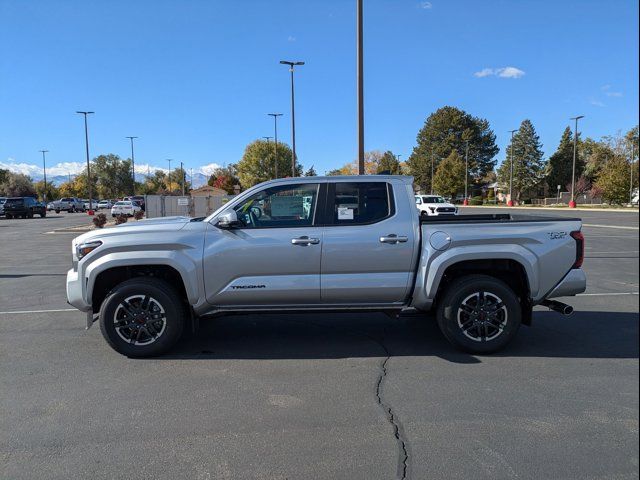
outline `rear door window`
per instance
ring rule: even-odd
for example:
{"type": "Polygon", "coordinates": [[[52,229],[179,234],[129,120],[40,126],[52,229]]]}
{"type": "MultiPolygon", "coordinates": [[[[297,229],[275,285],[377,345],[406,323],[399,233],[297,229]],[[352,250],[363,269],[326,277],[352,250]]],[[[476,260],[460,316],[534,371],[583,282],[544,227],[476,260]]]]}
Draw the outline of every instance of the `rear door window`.
{"type": "Polygon", "coordinates": [[[328,202],[328,221],[330,225],[362,225],[375,223],[393,215],[394,213],[391,185],[385,182],[339,182],[330,184],[328,202]]]}

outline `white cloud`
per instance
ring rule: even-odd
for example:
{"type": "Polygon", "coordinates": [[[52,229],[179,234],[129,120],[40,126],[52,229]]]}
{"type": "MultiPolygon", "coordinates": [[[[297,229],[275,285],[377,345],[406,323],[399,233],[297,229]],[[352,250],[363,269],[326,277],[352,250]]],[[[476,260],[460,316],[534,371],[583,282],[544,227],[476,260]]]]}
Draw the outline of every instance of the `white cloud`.
{"type": "MultiPolygon", "coordinates": [[[[30,164],[22,162],[17,162],[12,158],[8,158],[6,162],[0,162],[0,168],[8,170],[15,173],[20,173],[34,177],[40,178],[43,174],[43,169],[41,165],[30,164]]],[[[47,166],[47,175],[53,176],[66,175],[70,174],[75,175],[81,172],[86,165],[82,162],[63,162],[47,166]]]]}
{"type": "Polygon", "coordinates": [[[287,41],[290,42],[295,42],[297,40],[295,36],[290,36],[292,35],[288,36],[287,41]]]}
{"type": "Polygon", "coordinates": [[[606,106],[602,101],[595,99],[591,98],[593,99],[590,99],[590,104],[599,107],[606,107],[606,106]]]}
{"type": "Polygon", "coordinates": [[[419,7],[423,9],[432,9],[433,6],[431,2],[427,1],[422,1],[424,2],[420,2],[419,7]]]}
{"type": "Polygon", "coordinates": [[[496,76],[502,78],[518,79],[525,75],[524,71],[518,68],[510,66],[505,67],[497,68],[484,68],[481,70],[474,73],[474,77],[481,78],[492,76],[496,76]]]}
{"type": "Polygon", "coordinates": [[[622,97],[624,93],[617,91],[611,91],[612,87],[610,84],[606,84],[601,87],[601,89],[607,97],[622,97]]]}

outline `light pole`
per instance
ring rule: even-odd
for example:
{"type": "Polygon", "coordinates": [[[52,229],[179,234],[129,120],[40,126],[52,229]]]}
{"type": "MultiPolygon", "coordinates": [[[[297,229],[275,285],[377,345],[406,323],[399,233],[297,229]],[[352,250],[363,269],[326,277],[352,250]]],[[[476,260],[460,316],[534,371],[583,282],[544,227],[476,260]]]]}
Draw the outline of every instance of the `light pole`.
{"type": "Polygon", "coordinates": [[[136,194],[135,183],[135,169],[134,148],[134,139],[135,139],[139,138],[135,136],[128,136],[124,138],[126,138],[130,139],[131,147],[132,170],[132,187],[133,185],[132,192],[134,196],[136,194]]]}
{"type": "Polygon", "coordinates": [[[434,179],[434,156],[433,147],[431,150],[431,168],[430,187],[430,194],[433,195],[434,193],[433,183],[434,179]]]}
{"type": "Polygon", "coordinates": [[[168,179],[169,183],[169,191],[170,195],[172,191],[172,186],[171,179],[170,174],[171,176],[171,163],[172,159],[167,159],[169,167],[168,179]]]}
{"type": "Polygon", "coordinates": [[[275,177],[277,180],[278,176],[278,159],[277,155],[278,151],[277,128],[277,119],[278,117],[284,115],[280,113],[269,113],[268,115],[273,117],[274,119],[274,139],[275,143],[274,147],[275,163],[275,177]]]}
{"type": "Polygon", "coordinates": [[[294,87],[294,66],[301,66],[306,63],[302,61],[291,62],[293,61],[287,61],[281,60],[280,64],[288,65],[289,67],[291,83],[291,114],[292,136],[292,177],[296,176],[296,154],[295,131],[295,110],[294,87]]]}
{"type": "MultiPolygon", "coordinates": [[[[630,199],[629,201],[630,205],[633,205],[633,196],[634,174],[634,170],[635,148],[635,144],[632,139],[632,145],[630,163],[630,199]]],[[[45,178],[45,188],[46,186],[46,176],[45,178]]]]}
{"type": "Polygon", "coordinates": [[[572,172],[571,195],[569,206],[571,208],[576,208],[575,195],[575,180],[576,164],[577,152],[578,120],[585,117],[581,114],[580,116],[572,117],[571,120],[575,120],[574,140],[573,159],[572,172]]]}
{"type": "Polygon", "coordinates": [[[513,166],[514,148],[513,142],[514,134],[517,130],[510,130],[511,135],[510,156],[510,172],[509,195],[509,200],[507,204],[510,208],[514,205],[513,198],[513,176],[514,170],[513,166]]]}
{"type": "Polygon", "coordinates": [[[93,211],[92,204],[92,188],[90,170],[89,146],[88,137],[88,132],[87,115],[95,113],[91,111],[76,111],[76,113],[84,115],[85,137],[86,151],[87,173],[88,196],[89,198],[89,215],[93,211]]]}
{"type": "Polygon", "coordinates": [[[180,164],[181,178],[181,185],[182,183],[181,191],[181,195],[184,196],[185,194],[185,172],[183,167],[183,163],[181,160],[180,164]]]}
{"type": "Polygon", "coordinates": [[[463,201],[463,205],[467,206],[469,204],[468,199],[468,157],[469,143],[470,142],[466,141],[465,156],[465,184],[464,195],[465,197],[463,201]]]}
{"type": "Polygon", "coordinates": [[[363,176],[365,172],[364,129],[364,104],[363,81],[363,0],[356,0],[357,16],[357,43],[356,47],[357,53],[357,96],[358,124],[357,128],[358,142],[358,174],[363,176]]]}
{"type": "Polygon", "coordinates": [[[46,167],[46,161],[45,154],[49,151],[47,150],[39,150],[42,154],[43,162],[43,174],[44,188],[43,199],[46,204],[47,198],[47,188],[46,167]]]}

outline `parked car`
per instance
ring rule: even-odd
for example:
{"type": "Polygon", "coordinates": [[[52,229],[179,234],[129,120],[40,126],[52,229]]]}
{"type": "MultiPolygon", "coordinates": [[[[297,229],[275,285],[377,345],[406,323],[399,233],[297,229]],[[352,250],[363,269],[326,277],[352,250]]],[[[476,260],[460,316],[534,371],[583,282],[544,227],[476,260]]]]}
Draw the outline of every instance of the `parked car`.
{"type": "Polygon", "coordinates": [[[448,215],[458,215],[458,208],[454,205],[446,201],[443,197],[435,195],[415,195],[416,206],[420,212],[421,215],[431,216],[448,215]]]}
{"type": "Polygon", "coordinates": [[[136,202],[130,201],[117,201],[111,209],[111,213],[112,217],[116,217],[117,215],[121,215],[132,216],[138,211],[142,210],[140,206],[136,202]]]}
{"type": "Polygon", "coordinates": [[[7,198],[5,197],[0,197],[0,216],[4,215],[4,203],[6,202],[7,198]]]}
{"type": "Polygon", "coordinates": [[[140,206],[143,211],[145,210],[145,197],[140,195],[137,195],[133,196],[124,197],[122,201],[134,201],[140,206]]]}
{"type": "Polygon", "coordinates": [[[102,200],[98,202],[97,207],[99,209],[111,209],[113,206],[113,202],[110,200],[102,200]]]}
{"type": "Polygon", "coordinates": [[[4,204],[4,213],[7,219],[16,218],[33,218],[34,215],[40,215],[40,217],[46,217],[46,206],[32,197],[13,197],[7,199],[4,204]]]}
{"type": "Polygon", "coordinates": [[[89,199],[83,199],[82,202],[83,202],[83,206],[85,210],[89,210],[91,204],[91,208],[96,209],[100,201],[93,199],[90,204],[89,199]]]}
{"type": "Polygon", "coordinates": [[[59,200],[52,202],[54,208],[53,208],[56,213],[60,213],[60,211],[66,211],[69,213],[73,213],[77,211],[83,212],[85,211],[84,202],[78,198],[72,197],[66,197],[59,200]]]}
{"type": "Polygon", "coordinates": [[[192,321],[226,312],[334,311],[434,312],[442,333],[454,345],[469,352],[488,353],[504,347],[514,338],[521,324],[531,324],[533,306],[542,305],[568,315],[573,308],[551,299],[579,294],[587,287],[583,269],[584,241],[579,218],[512,217],[508,215],[417,216],[411,176],[370,176],[283,178],[256,185],[228,202],[206,218],[173,217],[152,219],[86,233],[72,240],[73,268],[68,272],[66,290],[69,303],[87,314],[87,328],[98,316],[104,339],[118,352],[135,358],[167,353],[192,321]],[[307,198],[312,208],[303,207],[307,198]]]}

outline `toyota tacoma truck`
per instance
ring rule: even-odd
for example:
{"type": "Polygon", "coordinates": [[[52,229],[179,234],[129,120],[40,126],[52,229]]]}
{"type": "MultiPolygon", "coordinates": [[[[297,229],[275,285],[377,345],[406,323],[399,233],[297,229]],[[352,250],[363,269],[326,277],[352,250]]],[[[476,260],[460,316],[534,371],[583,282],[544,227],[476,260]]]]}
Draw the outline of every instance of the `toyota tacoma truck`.
{"type": "Polygon", "coordinates": [[[475,353],[489,353],[504,347],[515,336],[521,324],[531,325],[533,307],[540,304],[568,315],[572,307],[551,299],[579,294],[587,288],[583,269],[584,242],[580,219],[479,215],[421,217],[417,215],[411,177],[382,175],[277,179],[251,187],[205,218],[174,217],[158,218],[85,233],[72,241],[73,265],[67,275],[66,290],[69,303],[87,314],[87,328],[98,319],[104,339],[119,353],[133,357],[157,356],[170,350],[186,328],[196,328],[200,319],[228,312],[256,312],[381,311],[393,316],[403,312],[433,312],[443,334],[456,347],[475,353]]]}

